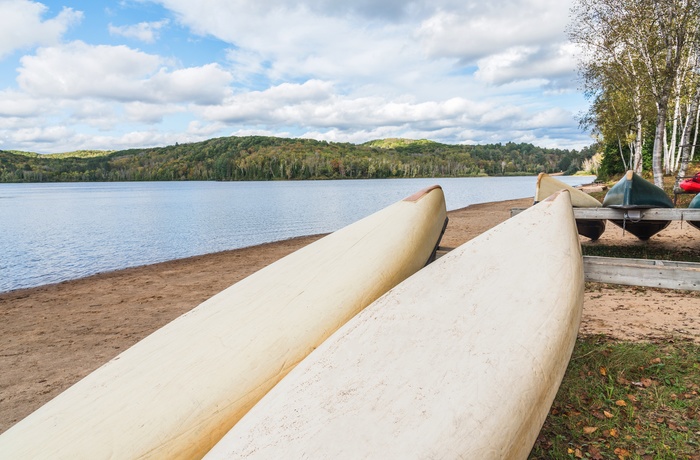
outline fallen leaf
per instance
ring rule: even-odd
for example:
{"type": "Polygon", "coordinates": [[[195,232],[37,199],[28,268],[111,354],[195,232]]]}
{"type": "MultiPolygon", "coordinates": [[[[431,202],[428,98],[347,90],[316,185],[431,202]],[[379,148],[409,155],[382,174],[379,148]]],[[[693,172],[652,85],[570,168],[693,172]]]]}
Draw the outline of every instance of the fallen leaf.
{"type": "Polygon", "coordinates": [[[604,458],[598,448],[594,446],[589,446],[588,448],[588,452],[593,460],[603,460],[604,458]]]}
{"type": "Polygon", "coordinates": [[[621,460],[622,460],[625,458],[630,456],[630,452],[627,450],[619,447],[615,449],[614,452],[618,457],[621,460]]]}
{"type": "Polygon", "coordinates": [[[591,434],[597,430],[598,428],[596,427],[586,426],[583,428],[583,432],[586,434],[591,434]]]}
{"type": "Polygon", "coordinates": [[[607,411],[603,411],[604,416],[609,419],[613,418],[614,416],[613,414],[607,411]]]}
{"type": "Polygon", "coordinates": [[[578,448],[576,448],[574,454],[575,457],[578,458],[583,458],[583,454],[581,450],[578,448]]]}
{"type": "Polygon", "coordinates": [[[650,362],[650,364],[657,364],[661,363],[661,358],[657,358],[659,357],[652,359],[650,362]]]}
{"type": "Polygon", "coordinates": [[[622,407],[627,405],[625,401],[623,400],[618,400],[614,403],[618,406],[622,407]]]}
{"type": "Polygon", "coordinates": [[[633,395],[629,394],[631,395],[627,395],[628,399],[632,402],[637,402],[637,398],[633,395]]]}
{"type": "Polygon", "coordinates": [[[599,370],[600,374],[604,376],[608,375],[607,374],[607,371],[605,367],[601,366],[599,370]]]}
{"type": "Polygon", "coordinates": [[[631,383],[630,381],[621,376],[618,376],[617,380],[617,384],[618,383],[622,385],[630,385],[631,383]]]}
{"type": "Polygon", "coordinates": [[[616,429],[614,428],[613,428],[609,430],[609,436],[617,438],[619,435],[616,429]]]}
{"type": "Polygon", "coordinates": [[[653,382],[651,379],[645,378],[643,378],[640,380],[642,385],[646,388],[652,386],[653,382]]]}

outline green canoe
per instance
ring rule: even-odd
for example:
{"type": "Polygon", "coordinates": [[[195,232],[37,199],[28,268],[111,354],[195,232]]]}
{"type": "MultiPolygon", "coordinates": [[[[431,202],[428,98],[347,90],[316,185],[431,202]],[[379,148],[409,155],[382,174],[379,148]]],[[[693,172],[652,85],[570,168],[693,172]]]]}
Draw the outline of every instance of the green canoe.
{"type": "MultiPolygon", "coordinates": [[[[603,201],[603,207],[621,209],[625,211],[654,208],[674,208],[673,202],[663,190],[632,171],[628,171],[622,179],[609,190],[603,201]]],[[[627,218],[611,221],[641,239],[645,241],[668,226],[671,221],[667,220],[662,221],[634,220],[627,218]]]]}
{"type": "MultiPolygon", "coordinates": [[[[700,209],[700,194],[697,194],[693,199],[688,206],[688,208],[699,209],[700,209]]],[[[699,229],[700,229],[700,221],[688,221],[691,225],[699,229]]]]}

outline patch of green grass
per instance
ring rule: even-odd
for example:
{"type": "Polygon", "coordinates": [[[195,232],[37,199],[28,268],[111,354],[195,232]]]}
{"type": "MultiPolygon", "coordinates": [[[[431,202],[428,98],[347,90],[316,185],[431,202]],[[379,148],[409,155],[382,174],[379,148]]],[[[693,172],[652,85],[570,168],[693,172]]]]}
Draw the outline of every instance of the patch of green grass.
{"type": "Polygon", "coordinates": [[[573,459],[577,458],[598,459],[700,459],[700,345],[689,342],[668,340],[656,343],[615,342],[600,336],[579,338],[562,384],[529,458],[534,459],[573,459]]]}
{"type": "Polygon", "coordinates": [[[582,255],[622,258],[666,260],[690,262],[700,262],[700,253],[693,251],[687,251],[658,247],[650,247],[646,245],[634,246],[612,245],[582,244],[582,255]]]}

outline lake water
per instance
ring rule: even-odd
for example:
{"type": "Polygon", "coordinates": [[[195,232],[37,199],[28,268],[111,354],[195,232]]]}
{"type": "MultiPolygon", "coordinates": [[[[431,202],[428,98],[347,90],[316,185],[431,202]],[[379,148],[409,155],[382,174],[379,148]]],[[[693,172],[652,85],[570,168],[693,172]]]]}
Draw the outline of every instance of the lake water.
{"type": "MultiPolygon", "coordinates": [[[[534,196],[536,177],[493,177],[489,178],[463,178],[266,182],[159,182],[0,184],[0,292],[74,279],[101,272],[243,247],[300,236],[334,231],[430,185],[440,184],[445,191],[448,211],[473,204],[534,196]]],[[[575,185],[591,182],[593,177],[562,177],[562,181],[575,185]]]]}

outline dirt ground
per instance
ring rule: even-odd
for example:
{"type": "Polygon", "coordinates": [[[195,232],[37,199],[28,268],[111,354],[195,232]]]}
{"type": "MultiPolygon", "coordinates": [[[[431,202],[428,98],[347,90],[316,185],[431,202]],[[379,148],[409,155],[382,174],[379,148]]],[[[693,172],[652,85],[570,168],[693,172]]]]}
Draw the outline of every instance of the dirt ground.
{"type": "MultiPolygon", "coordinates": [[[[78,280],[0,294],[0,432],[4,431],[84,376],[144,337],[223,289],[287,254],[315,240],[320,236],[308,236],[264,245],[101,274],[78,280]]],[[[665,290],[587,283],[581,334],[604,334],[620,340],[648,340],[671,337],[691,339],[700,342],[700,295],[696,292],[665,290]]],[[[475,205],[449,212],[450,221],[441,245],[448,248],[458,246],[510,217],[510,208],[530,206],[532,199],[523,199],[475,205]]],[[[582,237],[582,244],[670,245],[700,254],[700,231],[688,225],[675,222],[645,244],[610,223],[599,242],[592,243],[582,237]]]]}

